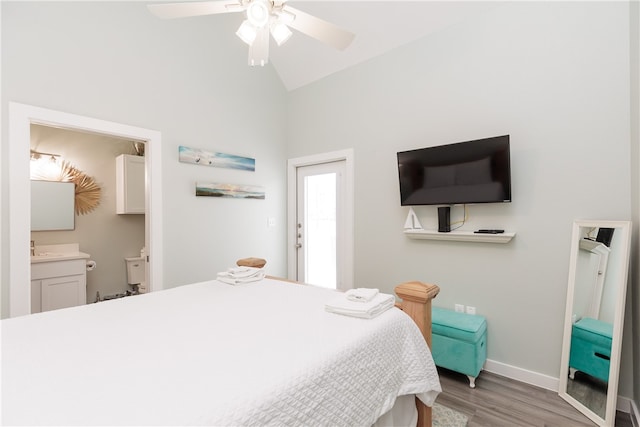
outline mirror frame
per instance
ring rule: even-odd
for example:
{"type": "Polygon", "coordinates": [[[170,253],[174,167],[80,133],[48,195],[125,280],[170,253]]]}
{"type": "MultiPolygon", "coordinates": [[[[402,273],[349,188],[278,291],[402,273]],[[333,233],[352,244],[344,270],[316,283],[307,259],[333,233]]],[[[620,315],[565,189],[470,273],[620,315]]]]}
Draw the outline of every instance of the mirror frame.
{"type": "Polygon", "coordinates": [[[573,222],[572,240],[570,258],[563,341],[558,395],[600,426],[614,426],[615,422],[619,375],[623,325],[629,265],[631,230],[631,221],[612,221],[581,220],[573,222]],[[577,261],[582,228],[616,228],[616,236],[622,239],[619,244],[623,251],[622,255],[615,260],[618,264],[621,273],[619,293],[616,297],[609,374],[609,380],[607,386],[607,396],[604,419],[567,393],[571,337],[573,321],[573,310],[577,261]]]}

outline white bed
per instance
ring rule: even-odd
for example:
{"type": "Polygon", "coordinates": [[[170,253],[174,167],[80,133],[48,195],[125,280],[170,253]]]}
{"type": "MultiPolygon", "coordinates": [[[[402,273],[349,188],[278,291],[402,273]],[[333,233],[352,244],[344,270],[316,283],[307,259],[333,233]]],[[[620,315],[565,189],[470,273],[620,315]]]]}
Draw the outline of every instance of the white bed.
{"type": "Polygon", "coordinates": [[[326,312],[323,305],[337,294],[333,291],[268,279],[237,286],[210,281],[117,300],[2,320],[2,424],[7,425],[297,425],[369,426],[393,406],[397,396],[414,394],[429,407],[441,389],[434,364],[420,330],[407,314],[393,307],[374,319],[360,319],[326,312]]]}

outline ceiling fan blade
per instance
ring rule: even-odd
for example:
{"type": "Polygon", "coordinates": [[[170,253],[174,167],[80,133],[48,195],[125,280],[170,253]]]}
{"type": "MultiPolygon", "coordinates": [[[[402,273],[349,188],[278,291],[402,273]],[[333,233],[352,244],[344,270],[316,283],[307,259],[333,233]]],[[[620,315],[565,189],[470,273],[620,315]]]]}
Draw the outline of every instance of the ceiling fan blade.
{"type": "Polygon", "coordinates": [[[268,26],[264,26],[264,27],[258,30],[257,34],[255,39],[249,48],[249,55],[248,62],[250,66],[263,66],[268,63],[269,55],[269,35],[270,35],[268,26]]]}
{"type": "Polygon", "coordinates": [[[348,47],[355,37],[355,34],[340,28],[333,24],[311,15],[289,6],[285,4],[282,9],[286,13],[294,15],[295,17],[292,22],[285,22],[288,26],[322,42],[330,45],[340,50],[343,50],[348,47]]]}
{"type": "Polygon", "coordinates": [[[162,19],[169,19],[196,16],[236,12],[243,10],[241,2],[237,0],[222,0],[220,1],[190,2],[178,3],[164,3],[148,5],[150,12],[162,19]]]}

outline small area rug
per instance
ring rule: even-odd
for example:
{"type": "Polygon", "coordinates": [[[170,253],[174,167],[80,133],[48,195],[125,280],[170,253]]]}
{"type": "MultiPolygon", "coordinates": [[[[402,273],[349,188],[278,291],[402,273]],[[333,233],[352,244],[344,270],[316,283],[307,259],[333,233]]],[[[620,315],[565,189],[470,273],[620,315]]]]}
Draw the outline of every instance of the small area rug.
{"type": "Polygon", "coordinates": [[[461,413],[450,408],[444,406],[434,402],[432,409],[432,427],[464,427],[467,425],[468,419],[465,415],[461,413]]]}

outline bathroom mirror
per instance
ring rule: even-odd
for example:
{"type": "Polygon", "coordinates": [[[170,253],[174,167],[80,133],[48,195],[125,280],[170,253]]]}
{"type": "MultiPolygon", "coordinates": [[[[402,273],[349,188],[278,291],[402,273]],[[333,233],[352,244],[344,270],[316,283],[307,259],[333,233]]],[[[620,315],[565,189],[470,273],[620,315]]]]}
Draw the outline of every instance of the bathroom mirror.
{"type": "Polygon", "coordinates": [[[31,180],[31,231],[73,230],[75,226],[75,184],[71,182],[31,180]]]}
{"type": "Polygon", "coordinates": [[[573,225],[563,343],[559,387],[559,395],[600,426],[614,426],[615,421],[622,334],[629,260],[631,225],[630,221],[576,221],[573,225]]]}

